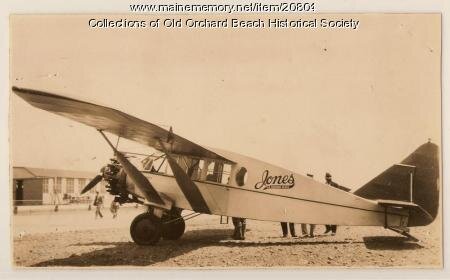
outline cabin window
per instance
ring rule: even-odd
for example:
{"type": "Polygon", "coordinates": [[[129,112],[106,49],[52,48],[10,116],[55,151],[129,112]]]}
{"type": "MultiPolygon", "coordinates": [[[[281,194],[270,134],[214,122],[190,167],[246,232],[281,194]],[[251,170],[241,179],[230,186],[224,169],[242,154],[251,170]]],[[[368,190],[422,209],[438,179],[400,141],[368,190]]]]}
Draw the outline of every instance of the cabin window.
{"type": "Polygon", "coordinates": [[[66,181],[66,193],[68,193],[73,194],[74,192],[74,179],[72,178],[67,178],[66,181]]]}
{"type": "Polygon", "coordinates": [[[222,184],[229,184],[231,171],[231,165],[229,164],[223,164],[222,180],[221,181],[222,184]]]}
{"type": "Polygon", "coordinates": [[[231,171],[231,165],[229,164],[217,161],[210,161],[207,167],[206,176],[206,181],[216,182],[218,183],[225,184],[229,184],[229,182],[231,171]]]}
{"type": "Polygon", "coordinates": [[[211,161],[208,166],[207,169],[206,181],[216,182],[220,183],[222,179],[223,163],[214,161],[211,161]]]}
{"type": "Polygon", "coordinates": [[[245,167],[241,167],[236,174],[235,178],[238,185],[239,186],[244,186],[247,180],[247,169],[245,167]]]}

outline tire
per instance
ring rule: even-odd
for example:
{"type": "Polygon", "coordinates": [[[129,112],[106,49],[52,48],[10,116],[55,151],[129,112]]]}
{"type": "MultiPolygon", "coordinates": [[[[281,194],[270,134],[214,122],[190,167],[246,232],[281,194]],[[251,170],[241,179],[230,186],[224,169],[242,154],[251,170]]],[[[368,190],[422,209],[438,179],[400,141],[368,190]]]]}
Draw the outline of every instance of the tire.
{"type": "Polygon", "coordinates": [[[185,221],[180,217],[182,216],[163,216],[162,221],[163,224],[162,229],[162,237],[166,240],[176,240],[180,238],[184,233],[185,229],[185,221]],[[174,220],[178,218],[181,218],[177,220],[174,220]]]}
{"type": "Polygon", "coordinates": [[[142,213],[134,218],[130,226],[130,233],[132,238],[135,243],[139,245],[143,245],[147,246],[156,244],[161,238],[162,227],[161,220],[152,214],[150,213],[142,213]]]}

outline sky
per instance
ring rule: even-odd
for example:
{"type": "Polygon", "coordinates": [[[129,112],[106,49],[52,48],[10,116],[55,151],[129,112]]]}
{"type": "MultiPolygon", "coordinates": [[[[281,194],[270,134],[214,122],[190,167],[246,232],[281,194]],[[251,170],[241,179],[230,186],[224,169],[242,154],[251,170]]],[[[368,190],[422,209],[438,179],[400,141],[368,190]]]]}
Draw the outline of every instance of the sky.
{"type": "MultiPolygon", "coordinates": [[[[87,22],[91,18],[134,18],[130,15],[116,16],[109,15],[11,16],[10,41],[11,84],[58,93],[112,107],[164,127],[172,126],[175,133],[201,145],[228,150],[257,158],[302,174],[311,173],[320,181],[329,171],[338,183],[356,189],[393,164],[399,162],[430,138],[439,145],[441,136],[441,57],[441,23],[439,14],[364,14],[332,15],[316,14],[308,17],[351,18],[361,20],[358,30],[243,30],[196,30],[186,29],[106,30],[90,29],[87,22]]],[[[10,95],[11,165],[98,171],[113,154],[100,135],[94,129],[32,107],[16,96],[10,95]]],[[[139,151],[149,149],[121,140],[121,149],[139,151]]],[[[148,20],[151,16],[139,17],[148,20]]]]}

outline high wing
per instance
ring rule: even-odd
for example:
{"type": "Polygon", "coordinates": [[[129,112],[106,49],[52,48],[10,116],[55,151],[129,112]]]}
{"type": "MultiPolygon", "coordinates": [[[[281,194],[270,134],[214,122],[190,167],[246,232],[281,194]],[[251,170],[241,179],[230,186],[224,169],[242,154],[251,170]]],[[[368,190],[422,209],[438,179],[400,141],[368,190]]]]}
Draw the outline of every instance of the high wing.
{"type": "Polygon", "coordinates": [[[205,158],[223,160],[229,162],[233,162],[211,151],[154,124],[145,121],[111,108],[51,93],[24,88],[12,87],[13,91],[27,102],[33,106],[65,117],[95,128],[99,130],[109,132],[124,138],[132,140],[145,145],[150,146],[158,150],[163,151],[159,141],[171,143],[171,153],[177,154],[188,155],[205,158]]]}

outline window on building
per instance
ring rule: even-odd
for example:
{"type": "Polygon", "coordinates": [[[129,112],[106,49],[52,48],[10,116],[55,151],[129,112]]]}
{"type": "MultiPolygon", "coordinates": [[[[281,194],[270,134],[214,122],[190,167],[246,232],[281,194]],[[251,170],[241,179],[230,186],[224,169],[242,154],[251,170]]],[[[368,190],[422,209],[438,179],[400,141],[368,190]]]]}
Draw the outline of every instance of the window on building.
{"type": "Polygon", "coordinates": [[[66,181],[66,193],[73,194],[74,192],[74,178],[67,178],[66,181]]]}
{"type": "Polygon", "coordinates": [[[49,191],[49,180],[51,179],[46,178],[44,179],[43,180],[43,193],[48,193],[49,191]]]}
{"type": "Polygon", "coordinates": [[[79,178],[78,181],[78,189],[80,193],[82,191],[80,190],[84,190],[83,189],[87,184],[87,180],[84,178],[79,178]]]}
{"type": "Polygon", "coordinates": [[[54,193],[60,194],[62,191],[62,179],[61,177],[57,177],[56,180],[54,188],[54,193]]]}
{"type": "Polygon", "coordinates": [[[94,194],[97,190],[98,185],[94,187],[89,190],[89,193],[94,194]]]}

